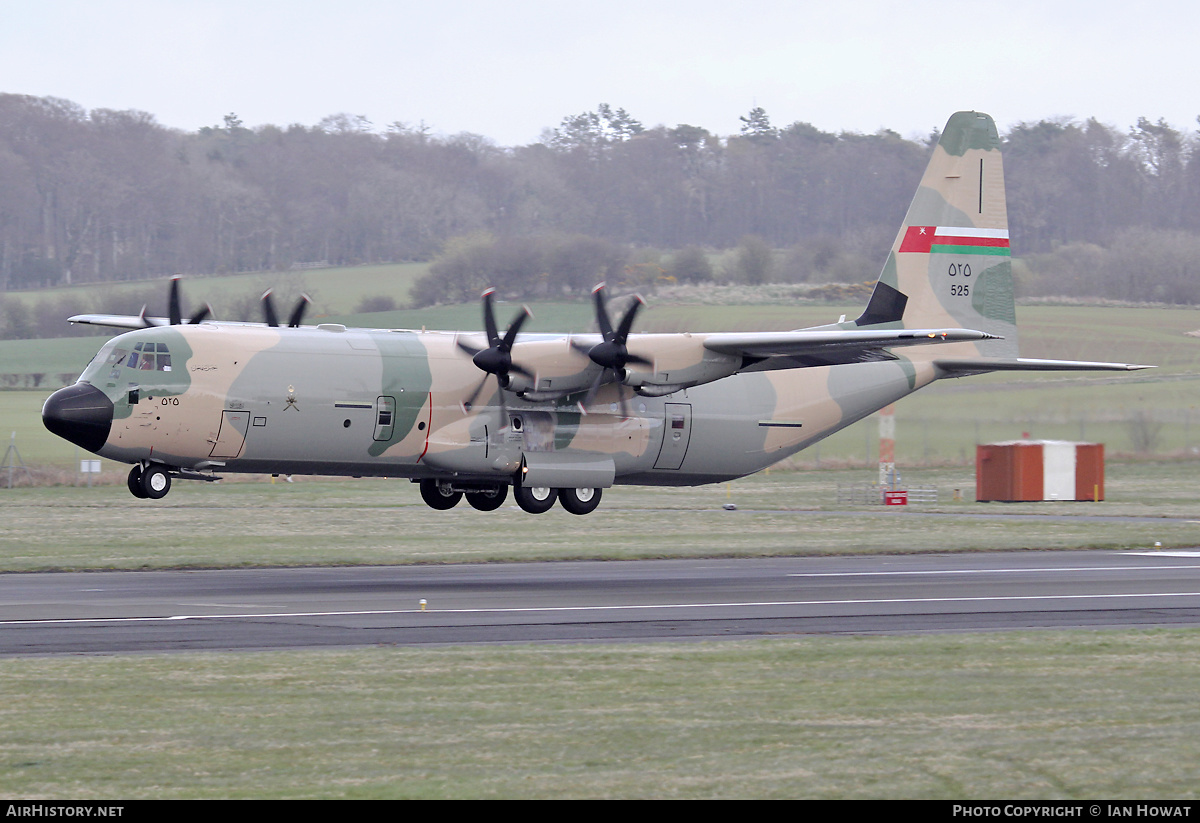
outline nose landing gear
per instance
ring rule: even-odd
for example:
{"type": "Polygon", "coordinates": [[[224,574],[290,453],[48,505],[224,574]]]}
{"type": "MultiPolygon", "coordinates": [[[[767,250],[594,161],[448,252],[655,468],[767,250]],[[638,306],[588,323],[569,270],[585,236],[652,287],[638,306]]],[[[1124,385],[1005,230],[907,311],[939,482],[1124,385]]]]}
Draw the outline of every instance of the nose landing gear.
{"type": "Polygon", "coordinates": [[[141,499],[161,499],[169,492],[171,485],[171,476],[163,466],[153,464],[145,466],[136,463],[130,470],[127,480],[128,488],[133,495],[141,499]]]}

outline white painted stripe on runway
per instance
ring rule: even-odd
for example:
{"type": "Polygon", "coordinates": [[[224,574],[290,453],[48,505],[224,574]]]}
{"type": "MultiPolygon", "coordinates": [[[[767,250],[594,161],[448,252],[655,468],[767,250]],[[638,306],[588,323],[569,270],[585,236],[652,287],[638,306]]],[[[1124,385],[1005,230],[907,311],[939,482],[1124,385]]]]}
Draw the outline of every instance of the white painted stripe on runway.
{"type": "Polygon", "coordinates": [[[548,613],[730,608],[761,607],[911,604],[987,602],[1050,601],[1072,601],[1096,599],[1121,599],[1177,597],[1200,598],[1200,592],[1184,592],[1164,593],[1143,593],[966,597],[773,601],[752,602],[659,604],[500,608],[364,610],[358,611],[296,612],[128,617],[59,618],[0,621],[0,626],[99,623],[123,623],[204,620],[261,619],[379,616],[415,614],[431,615],[548,613]]]}
{"type": "MultiPolygon", "coordinates": [[[[1154,566],[1145,565],[1133,566],[1039,568],[936,570],[904,570],[860,572],[792,573],[787,573],[787,577],[845,577],[909,575],[950,575],[1064,572],[1110,571],[1172,570],[1200,568],[1197,564],[1154,566]]],[[[1193,555],[1200,558],[1200,553],[1193,555]]],[[[1160,552],[1152,554],[1166,554],[1160,552]]]]}
{"type": "MultiPolygon", "coordinates": [[[[1150,550],[1141,552],[1130,552],[1134,555],[1152,557],[1158,556],[1185,557],[1193,558],[1200,557],[1200,551],[1174,550],[1150,550]]],[[[1181,566],[1178,568],[1190,568],[1190,566],[1181,566]]]]}

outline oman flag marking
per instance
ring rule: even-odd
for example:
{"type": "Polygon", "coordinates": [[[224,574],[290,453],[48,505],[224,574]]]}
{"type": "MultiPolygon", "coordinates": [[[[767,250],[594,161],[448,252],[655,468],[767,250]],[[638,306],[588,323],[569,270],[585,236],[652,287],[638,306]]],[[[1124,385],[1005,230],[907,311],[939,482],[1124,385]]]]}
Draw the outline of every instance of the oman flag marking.
{"type": "Polygon", "coordinates": [[[962,227],[930,226],[909,226],[899,248],[899,253],[950,254],[968,254],[977,255],[1010,256],[1009,231],[1001,229],[982,229],[962,227]]]}

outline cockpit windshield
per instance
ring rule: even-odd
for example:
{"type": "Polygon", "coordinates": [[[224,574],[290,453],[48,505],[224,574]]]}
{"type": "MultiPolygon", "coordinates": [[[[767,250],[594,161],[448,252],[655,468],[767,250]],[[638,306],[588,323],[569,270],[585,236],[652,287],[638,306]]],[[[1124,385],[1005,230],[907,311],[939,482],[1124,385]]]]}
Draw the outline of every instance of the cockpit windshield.
{"type": "Polygon", "coordinates": [[[122,370],[151,371],[168,372],[172,371],[172,359],[167,344],[160,342],[136,342],[132,347],[124,346],[114,346],[106,352],[102,350],[85,371],[85,378],[88,372],[106,370],[108,380],[115,381],[122,379],[122,370]]]}

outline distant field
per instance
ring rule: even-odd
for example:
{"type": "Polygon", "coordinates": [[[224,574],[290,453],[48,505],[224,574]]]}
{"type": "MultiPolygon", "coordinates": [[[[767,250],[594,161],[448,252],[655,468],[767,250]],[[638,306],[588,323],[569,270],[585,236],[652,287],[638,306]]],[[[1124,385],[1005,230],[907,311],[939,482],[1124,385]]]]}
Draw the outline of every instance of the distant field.
{"type": "MultiPolygon", "coordinates": [[[[412,282],[428,271],[428,263],[400,263],[361,266],[228,275],[184,275],[181,282],[185,310],[190,312],[207,302],[212,304],[218,315],[235,300],[248,296],[256,298],[271,287],[285,294],[308,293],[314,302],[313,316],[350,314],[365,296],[388,295],[400,305],[407,303],[412,282]]],[[[41,301],[54,301],[64,297],[76,298],[82,305],[98,305],[101,299],[110,295],[151,293],[159,296],[149,304],[151,313],[165,313],[168,290],[168,277],[155,280],[90,284],[41,290],[7,292],[4,296],[21,299],[30,306],[41,301]]],[[[84,307],[83,311],[100,311],[84,307]]]]}

